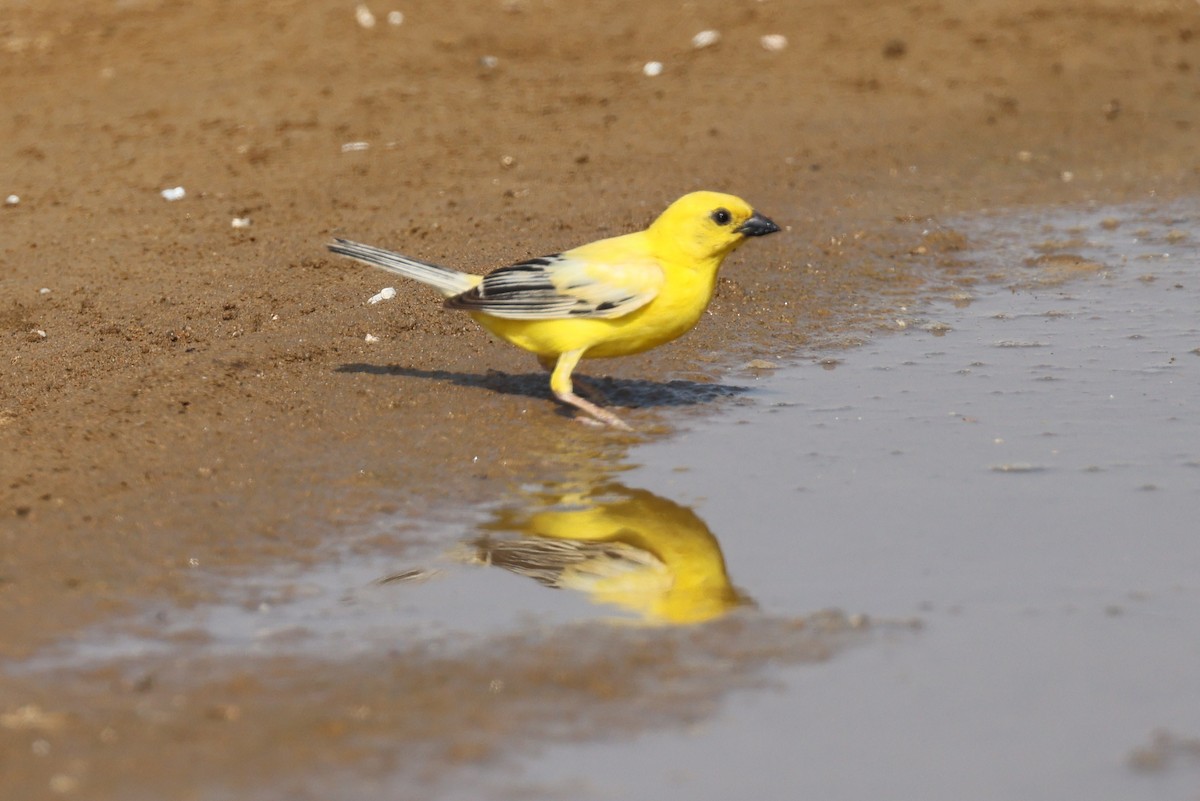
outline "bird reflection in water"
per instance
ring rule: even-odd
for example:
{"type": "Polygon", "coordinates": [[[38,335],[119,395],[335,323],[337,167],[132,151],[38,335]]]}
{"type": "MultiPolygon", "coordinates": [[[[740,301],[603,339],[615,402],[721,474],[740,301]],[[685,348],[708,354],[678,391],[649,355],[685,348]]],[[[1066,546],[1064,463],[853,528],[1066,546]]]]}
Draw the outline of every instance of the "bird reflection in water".
{"type": "Polygon", "coordinates": [[[554,491],[535,494],[526,508],[502,510],[484,529],[490,532],[470,542],[469,561],[496,566],[533,579],[549,587],[569,589],[584,593],[595,603],[619,607],[657,624],[690,624],[713,619],[753,602],[730,583],[720,545],[705,523],[689,509],[645,490],[609,483],[588,491],[554,491]]]}

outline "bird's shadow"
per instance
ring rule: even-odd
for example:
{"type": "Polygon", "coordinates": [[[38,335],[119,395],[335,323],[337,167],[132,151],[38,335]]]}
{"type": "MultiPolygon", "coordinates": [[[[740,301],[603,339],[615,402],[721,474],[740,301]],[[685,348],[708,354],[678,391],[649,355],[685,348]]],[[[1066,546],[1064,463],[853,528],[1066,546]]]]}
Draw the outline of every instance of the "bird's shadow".
{"type": "MultiPolygon", "coordinates": [[[[683,380],[657,381],[608,377],[576,376],[577,390],[586,395],[591,387],[601,392],[603,404],[632,408],[697,405],[739,396],[749,391],[750,387],[683,380]]],[[[490,370],[483,374],[421,369],[392,364],[347,363],[336,368],[336,372],[417,378],[448,382],[462,386],[479,387],[503,394],[545,399],[552,398],[549,388],[549,374],[544,372],[513,374],[490,370]]]]}

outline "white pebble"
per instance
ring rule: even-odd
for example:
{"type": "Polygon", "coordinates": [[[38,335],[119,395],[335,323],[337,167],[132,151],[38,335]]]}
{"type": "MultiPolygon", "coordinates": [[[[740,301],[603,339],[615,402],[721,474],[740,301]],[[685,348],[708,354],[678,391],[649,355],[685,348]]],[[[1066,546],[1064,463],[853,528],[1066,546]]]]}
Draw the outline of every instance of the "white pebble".
{"type": "Polygon", "coordinates": [[[660,75],[663,70],[663,63],[656,61],[650,61],[645,64],[643,68],[643,73],[648,77],[654,77],[660,75]]]}
{"type": "Polygon", "coordinates": [[[251,223],[250,219],[246,217],[234,217],[231,222],[231,226],[236,229],[242,229],[250,227],[251,223]]]}
{"type": "Polygon", "coordinates": [[[403,24],[404,20],[404,14],[400,11],[394,10],[387,13],[387,22],[393,26],[398,26],[403,24]]]}
{"type": "Polygon", "coordinates": [[[47,287],[43,287],[39,289],[39,294],[49,294],[52,290],[47,287]]]}
{"type": "Polygon", "coordinates": [[[39,329],[35,329],[30,331],[30,333],[40,339],[46,339],[48,335],[47,335],[46,331],[39,329]]]}
{"type": "Polygon", "coordinates": [[[499,61],[497,57],[490,55],[484,55],[479,60],[479,65],[487,69],[493,69],[498,66],[499,61]]]}
{"type": "Polygon", "coordinates": [[[9,194],[5,199],[5,205],[9,206],[13,206],[18,205],[20,201],[20,197],[15,194],[9,194]]]}
{"type": "Polygon", "coordinates": [[[373,305],[386,300],[389,300],[395,297],[396,291],[394,287],[386,287],[376,294],[369,298],[368,303],[373,305]]]}
{"type": "Polygon", "coordinates": [[[788,45],[787,37],[781,34],[764,35],[760,40],[760,43],[763,48],[769,51],[776,52],[784,50],[788,45]]]}
{"type": "Polygon", "coordinates": [[[1073,172],[1069,171],[1061,171],[1060,177],[1063,182],[1071,182],[1075,177],[1073,172]]]}
{"type": "Polygon", "coordinates": [[[163,198],[168,201],[176,201],[185,197],[186,193],[185,189],[181,186],[171,188],[163,189],[160,193],[163,198]]]}
{"type": "Polygon", "coordinates": [[[370,143],[363,141],[356,141],[341,144],[341,152],[346,153],[364,151],[370,148],[370,143]]]}
{"type": "Polygon", "coordinates": [[[364,341],[369,344],[380,342],[379,338],[372,334],[368,333],[364,336],[364,341]]]}
{"type": "Polygon", "coordinates": [[[376,20],[375,16],[365,4],[359,4],[355,10],[355,17],[358,24],[362,27],[368,29],[374,27],[376,20]]]}
{"type": "Polygon", "coordinates": [[[715,30],[705,30],[696,34],[692,39],[692,46],[696,49],[702,49],[716,44],[720,38],[720,33],[715,30]]]}

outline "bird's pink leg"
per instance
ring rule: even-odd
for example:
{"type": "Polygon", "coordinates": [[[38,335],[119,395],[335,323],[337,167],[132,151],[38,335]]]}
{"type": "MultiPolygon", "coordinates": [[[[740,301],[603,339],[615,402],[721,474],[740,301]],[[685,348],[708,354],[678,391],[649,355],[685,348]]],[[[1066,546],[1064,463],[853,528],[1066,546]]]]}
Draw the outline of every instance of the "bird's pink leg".
{"type": "MultiPolygon", "coordinates": [[[[560,354],[554,366],[551,376],[551,389],[557,399],[564,403],[574,406],[602,423],[621,430],[630,431],[634,430],[614,414],[574,394],[571,374],[583,355],[584,348],[560,354]]],[[[542,364],[546,367],[546,361],[542,360],[542,364]]]]}

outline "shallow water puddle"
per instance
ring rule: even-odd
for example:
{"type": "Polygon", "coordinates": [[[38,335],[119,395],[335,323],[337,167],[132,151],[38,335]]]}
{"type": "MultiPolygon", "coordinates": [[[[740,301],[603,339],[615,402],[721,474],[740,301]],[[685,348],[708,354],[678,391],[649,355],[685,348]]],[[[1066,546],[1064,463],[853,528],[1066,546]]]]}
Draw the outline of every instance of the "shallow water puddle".
{"type": "Polygon", "coordinates": [[[924,631],[845,653],[825,665],[773,670],[780,691],[738,694],[715,719],[694,730],[646,735],[635,741],[557,748],[528,763],[523,779],[569,790],[570,797],[876,797],[932,799],[1191,798],[1200,786],[1200,751],[1172,745],[1200,736],[1200,247],[1200,214],[1194,205],[1000,218],[959,226],[984,246],[970,256],[1001,282],[974,286],[971,303],[934,302],[920,317],[901,321],[904,332],[840,354],[838,369],[790,368],[764,381],[759,404],[699,423],[687,435],[636,450],[637,468],[621,478],[690,506],[717,535],[735,583],[767,613],[834,606],[885,617],[920,616],[924,631]]]}
{"type": "MultiPolygon", "coordinates": [[[[570,486],[541,487],[460,525],[428,524],[393,554],[352,548],[311,569],[277,571],[231,585],[230,604],[150,611],[138,628],[104,632],[27,663],[29,671],[163,657],[405,658],[405,645],[434,643],[474,666],[492,647],[528,650],[511,633],[555,642],[559,669],[590,671],[624,653],[634,692],[624,693],[618,725],[598,698],[564,696],[551,713],[564,721],[508,730],[507,741],[524,732],[539,754],[476,770],[449,766],[427,792],[450,798],[539,793],[547,797],[881,797],[951,799],[1192,797],[1200,783],[1200,620],[1200,211],[1194,204],[1003,217],[955,224],[979,247],[941,299],[895,320],[890,333],[852,350],[815,354],[837,369],[795,365],[761,379],[755,400],[694,424],[689,433],[630,452],[631,470],[602,465],[570,486]],[[862,632],[854,617],[804,616],[829,607],[883,621],[922,620],[921,630],[885,623],[862,632]],[[602,624],[611,622],[708,624],[679,630],[602,624]],[[669,647],[663,662],[646,657],[669,647]]],[[[506,700],[509,716],[546,717],[535,688],[506,700]]],[[[411,766],[398,758],[399,773],[370,785],[403,795],[412,790],[411,766]]],[[[543,669],[532,662],[506,680],[516,686],[543,669]]]]}

